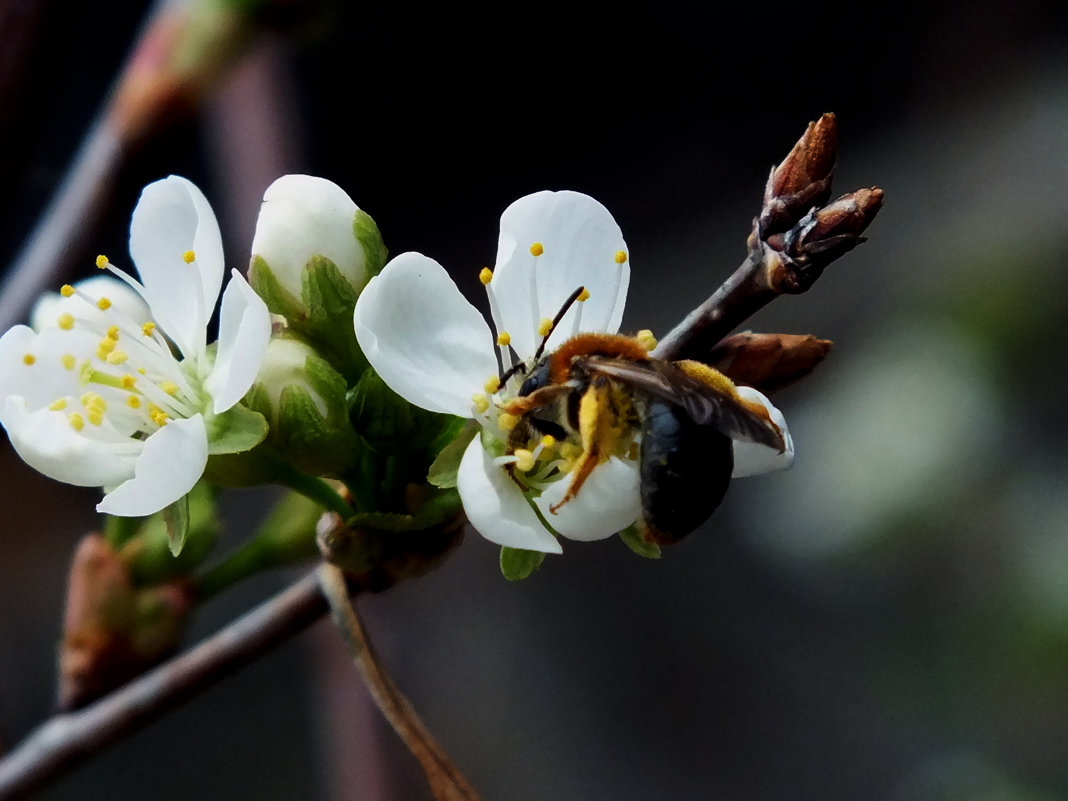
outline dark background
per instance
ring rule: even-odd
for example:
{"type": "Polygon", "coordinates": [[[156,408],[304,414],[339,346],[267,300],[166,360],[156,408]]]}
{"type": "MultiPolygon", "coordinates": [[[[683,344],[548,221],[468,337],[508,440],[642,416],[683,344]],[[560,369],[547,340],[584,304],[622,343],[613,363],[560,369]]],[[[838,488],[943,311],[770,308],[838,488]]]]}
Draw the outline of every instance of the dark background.
{"type": "MultiPolygon", "coordinates": [[[[450,5],[341,8],[302,37],[271,36],[195,118],[174,126],[140,152],[123,173],[105,226],[77,274],[86,274],[97,251],[125,259],[127,222],[141,186],[171,172],[195,179],[217,207],[233,266],[246,260],[259,198],[274,176],[299,170],[332,178],[376,219],[392,253],[418,249],[445,264],[477,304],[477,270],[494,259],[499,212],[518,196],[543,188],[584,190],[612,210],[631,250],[632,289],[623,328],[665,332],[739,264],[768,170],[822,111],[836,111],[842,135],[836,189],[882,185],[887,201],[864,246],[835,265],[809,295],[781,300],[753,320],[754,329],[821,335],[837,342],[828,362],[808,380],[775,396],[790,423],[799,454],[793,471],[736,482],[714,520],[655,564],[636,557],[617,541],[569,544],[528,581],[510,585],[499,576],[496,549],[474,533],[436,574],[360,603],[388,666],[484,799],[962,800],[1068,799],[1068,461],[1065,457],[1065,260],[1068,255],[1068,21],[1060,3],[845,4],[745,3],[721,11],[665,1],[624,11],[538,3],[485,13],[450,5]]],[[[326,623],[57,783],[43,798],[429,799],[414,761],[375,715],[326,623]]],[[[16,2],[10,8],[41,10],[7,52],[27,48],[26,68],[0,118],[0,245],[11,262],[103,101],[147,8],[144,3],[69,4],[16,2]]],[[[4,447],[0,570],[0,730],[12,743],[48,714],[67,563],[78,536],[93,525],[95,495],[38,478],[4,447]]],[[[207,634],[289,578],[276,574],[229,593],[203,610],[192,636],[207,634]]],[[[249,528],[263,494],[239,492],[229,507],[234,539],[249,528]]]]}

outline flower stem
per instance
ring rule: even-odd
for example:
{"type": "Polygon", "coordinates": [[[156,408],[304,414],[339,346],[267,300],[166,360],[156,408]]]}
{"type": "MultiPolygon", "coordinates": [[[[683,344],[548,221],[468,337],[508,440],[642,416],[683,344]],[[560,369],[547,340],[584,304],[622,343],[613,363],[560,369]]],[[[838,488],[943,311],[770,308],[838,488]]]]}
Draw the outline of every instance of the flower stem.
{"type": "Polygon", "coordinates": [[[299,493],[305,497],[340,515],[343,519],[347,519],[353,515],[354,511],[353,507],[347,502],[325,480],[300,472],[286,463],[280,461],[278,466],[280,473],[276,478],[280,483],[299,493]]]}

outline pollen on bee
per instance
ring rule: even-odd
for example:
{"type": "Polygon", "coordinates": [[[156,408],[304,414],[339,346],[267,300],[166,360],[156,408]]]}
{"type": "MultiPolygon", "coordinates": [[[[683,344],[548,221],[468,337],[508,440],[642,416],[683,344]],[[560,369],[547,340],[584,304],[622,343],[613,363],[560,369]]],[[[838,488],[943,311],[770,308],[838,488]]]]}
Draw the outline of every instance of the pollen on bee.
{"type": "Polygon", "coordinates": [[[142,334],[146,337],[151,337],[155,330],[156,324],[153,322],[147,322],[142,325],[142,334]]]}
{"type": "Polygon", "coordinates": [[[487,267],[483,267],[479,274],[479,279],[481,283],[485,286],[490,284],[493,277],[493,273],[491,269],[487,267]]]}
{"type": "Polygon", "coordinates": [[[627,260],[628,257],[626,251],[620,250],[616,252],[614,259],[617,264],[620,265],[624,264],[627,260]]]}
{"type": "Polygon", "coordinates": [[[182,257],[184,262],[187,264],[191,264],[192,262],[196,260],[196,253],[192,250],[188,250],[184,252],[182,257]]]}
{"type": "Polygon", "coordinates": [[[500,388],[500,380],[498,376],[492,376],[487,379],[484,385],[484,389],[487,394],[490,395],[497,393],[500,388]]]}
{"type": "Polygon", "coordinates": [[[538,257],[544,254],[544,248],[542,242],[535,242],[531,244],[530,249],[531,256],[538,257]]]}
{"type": "Polygon", "coordinates": [[[497,343],[499,346],[506,347],[510,345],[511,341],[510,334],[506,331],[502,331],[497,338],[497,343]]]}
{"type": "Polygon", "coordinates": [[[84,428],[85,422],[83,416],[78,413],[73,413],[69,415],[68,420],[72,428],[76,431],[80,431],[84,428]]]}
{"type": "Polygon", "coordinates": [[[101,254],[96,257],[95,261],[96,267],[102,270],[107,268],[109,261],[108,256],[101,254]]]}
{"type": "Polygon", "coordinates": [[[101,297],[97,302],[97,306],[100,310],[105,311],[111,307],[112,303],[107,297],[101,297]]]}
{"type": "Polygon", "coordinates": [[[73,370],[75,366],[76,362],[74,355],[69,353],[65,354],[61,357],[61,362],[64,368],[68,370],[73,370]]]}
{"type": "Polygon", "coordinates": [[[61,313],[57,319],[57,323],[60,329],[69,331],[73,328],[75,321],[74,317],[69,313],[61,313]]]}
{"type": "Polygon", "coordinates": [[[22,358],[23,363],[28,366],[34,365],[36,361],[36,357],[32,354],[26,352],[22,358]]]}
{"type": "Polygon", "coordinates": [[[499,415],[498,420],[498,424],[501,429],[506,432],[513,430],[519,422],[519,416],[506,412],[499,415]]]}
{"type": "Polygon", "coordinates": [[[590,297],[590,293],[587,288],[583,288],[579,295],[576,298],[577,301],[583,303],[587,301],[590,297]]]}
{"type": "Polygon", "coordinates": [[[538,335],[543,337],[548,336],[551,332],[553,327],[553,323],[552,319],[545,317],[547,318],[542,318],[538,328],[538,335]]]}
{"type": "Polygon", "coordinates": [[[471,398],[477,413],[481,414],[486,412],[489,407],[489,401],[485,393],[476,393],[471,396],[471,398]]]}
{"type": "Polygon", "coordinates": [[[64,284],[60,290],[60,294],[64,297],[68,298],[74,295],[75,291],[73,287],[69,284],[64,284]]]}

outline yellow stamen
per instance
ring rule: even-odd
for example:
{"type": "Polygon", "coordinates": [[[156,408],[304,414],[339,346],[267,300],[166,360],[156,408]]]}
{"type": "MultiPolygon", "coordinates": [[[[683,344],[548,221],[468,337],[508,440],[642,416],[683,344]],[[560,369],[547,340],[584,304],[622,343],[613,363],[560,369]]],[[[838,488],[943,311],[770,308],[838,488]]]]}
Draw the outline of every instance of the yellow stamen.
{"type": "Polygon", "coordinates": [[[61,358],[61,362],[64,368],[68,370],[74,369],[76,362],[75,357],[71,354],[64,354],[61,358]]]}
{"type": "Polygon", "coordinates": [[[69,331],[73,328],[75,320],[72,314],[64,313],[57,318],[57,322],[60,329],[69,331]]]}
{"type": "Polygon", "coordinates": [[[136,377],[131,374],[127,374],[120,379],[120,383],[123,388],[128,390],[133,389],[136,383],[136,377]]]}
{"type": "Polygon", "coordinates": [[[492,376],[485,381],[484,388],[485,392],[489,395],[495,394],[500,388],[500,381],[498,376],[492,376]]]}
{"type": "Polygon", "coordinates": [[[120,333],[119,331],[119,327],[115,325],[108,328],[107,335],[108,338],[117,341],[119,338],[120,333]]]}
{"type": "Polygon", "coordinates": [[[647,351],[651,351],[657,346],[657,341],[650,329],[643,329],[636,334],[636,338],[641,346],[645,348],[647,351]]]}
{"type": "Polygon", "coordinates": [[[24,364],[28,366],[32,366],[36,361],[36,357],[32,354],[28,353],[23,356],[22,360],[24,364]]]}
{"type": "Polygon", "coordinates": [[[625,251],[619,250],[615,255],[615,262],[620,265],[624,264],[626,262],[628,257],[625,251]]]}
{"type": "Polygon", "coordinates": [[[72,285],[66,284],[61,287],[60,292],[62,296],[68,298],[74,295],[76,293],[72,285]]]}
{"type": "Polygon", "coordinates": [[[109,309],[112,305],[110,300],[105,297],[101,297],[96,304],[100,310],[105,311],[109,309]]]}
{"type": "Polygon", "coordinates": [[[584,302],[588,300],[590,296],[589,290],[585,288],[583,289],[576,299],[579,302],[584,302]]]}
{"type": "Polygon", "coordinates": [[[489,407],[489,402],[487,396],[482,393],[476,393],[471,396],[471,399],[475,407],[477,413],[481,414],[486,412],[489,407]]]}
{"type": "Polygon", "coordinates": [[[91,424],[95,426],[100,426],[103,421],[103,413],[95,409],[88,409],[88,419],[91,424]]]}
{"type": "Polygon", "coordinates": [[[83,416],[78,413],[72,413],[68,418],[70,424],[73,429],[80,432],[84,427],[85,422],[83,416]]]}
{"type": "Polygon", "coordinates": [[[196,258],[195,252],[192,250],[188,250],[183,253],[183,260],[188,264],[192,263],[196,258]]]}
{"type": "Polygon", "coordinates": [[[492,280],[493,274],[492,270],[487,267],[483,267],[479,274],[479,278],[480,282],[484,285],[489,285],[492,280]]]}
{"type": "Polygon", "coordinates": [[[139,397],[135,395],[130,395],[127,399],[127,404],[130,408],[134,409],[138,409],[141,405],[141,401],[139,397]]]}
{"type": "Polygon", "coordinates": [[[120,350],[107,354],[106,361],[112,365],[119,365],[124,363],[129,358],[126,352],[120,350]]]}
{"type": "Polygon", "coordinates": [[[95,263],[98,269],[106,269],[109,263],[109,258],[105,255],[101,254],[96,257],[95,263]]]}
{"type": "Polygon", "coordinates": [[[142,325],[142,334],[147,337],[151,337],[153,334],[156,326],[154,322],[147,322],[142,325]]]}
{"type": "Polygon", "coordinates": [[[534,455],[530,450],[524,449],[515,449],[514,454],[517,458],[515,464],[518,469],[523,472],[527,472],[533,469],[535,462],[534,455]]]}
{"type": "Polygon", "coordinates": [[[172,381],[165,381],[158,385],[162,391],[171,396],[175,396],[178,391],[178,385],[172,381]]]}
{"type": "Polygon", "coordinates": [[[541,444],[544,448],[549,449],[554,447],[556,443],[556,438],[549,434],[543,436],[541,440],[541,444]]]}
{"type": "Polygon", "coordinates": [[[553,323],[551,319],[546,317],[547,318],[542,318],[538,328],[538,335],[544,337],[549,335],[552,330],[553,323]]]}
{"type": "Polygon", "coordinates": [[[48,406],[49,410],[56,411],[61,411],[66,408],[67,402],[65,398],[58,399],[48,406]]]}
{"type": "Polygon", "coordinates": [[[145,375],[146,373],[146,369],[144,368],[137,368],[137,372],[141,375],[145,375]]]}
{"type": "Polygon", "coordinates": [[[497,345],[504,347],[509,346],[511,341],[510,334],[503,330],[497,338],[497,345]]]}
{"type": "Polygon", "coordinates": [[[503,431],[508,432],[515,428],[519,421],[519,417],[515,415],[506,412],[499,415],[498,420],[498,424],[503,431]]]}
{"type": "Polygon", "coordinates": [[[537,257],[541,256],[544,252],[544,248],[541,242],[534,242],[530,247],[530,252],[532,256],[537,257]]]}

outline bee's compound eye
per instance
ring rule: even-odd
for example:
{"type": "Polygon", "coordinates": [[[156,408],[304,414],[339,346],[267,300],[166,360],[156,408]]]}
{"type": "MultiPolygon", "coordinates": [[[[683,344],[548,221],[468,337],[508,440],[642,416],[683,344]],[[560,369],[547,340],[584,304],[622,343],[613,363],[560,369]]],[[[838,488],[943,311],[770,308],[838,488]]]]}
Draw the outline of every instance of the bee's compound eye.
{"type": "Polygon", "coordinates": [[[521,385],[519,392],[519,396],[526,396],[543,387],[550,383],[549,374],[549,364],[547,360],[542,360],[533,368],[531,372],[521,385]]]}

